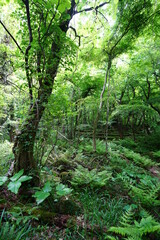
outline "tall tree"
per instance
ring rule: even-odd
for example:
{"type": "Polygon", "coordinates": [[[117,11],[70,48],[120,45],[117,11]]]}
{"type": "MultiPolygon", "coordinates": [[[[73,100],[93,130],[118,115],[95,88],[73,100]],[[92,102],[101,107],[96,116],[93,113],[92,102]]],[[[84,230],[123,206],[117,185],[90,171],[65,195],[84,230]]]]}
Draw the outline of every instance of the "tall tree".
{"type": "Polygon", "coordinates": [[[15,141],[13,150],[15,155],[15,170],[16,172],[23,168],[25,172],[32,170],[37,172],[38,165],[36,160],[33,155],[35,138],[39,123],[41,119],[52,92],[54,82],[58,69],[59,65],[69,52],[69,42],[66,33],[69,28],[70,21],[75,14],[77,14],[94,10],[96,11],[105,5],[110,2],[99,3],[99,5],[86,7],[82,1],[82,7],[76,8],[76,0],[46,0],[48,1],[19,0],[18,2],[20,7],[17,11],[17,17],[19,17],[21,26],[23,33],[23,37],[21,34],[22,42],[20,45],[1,20],[0,23],[10,36],[20,51],[24,59],[24,63],[29,92],[30,104],[28,114],[15,141]]]}
{"type": "Polygon", "coordinates": [[[112,29],[111,28],[111,33],[109,37],[105,40],[105,52],[107,56],[106,63],[107,61],[107,66],[106,71],[105,78],[102,90],[100,96],[100,103],[97,111],[97,115],[94,122],[93,133],[93,148],[96,152],[96,131],[99,119],[103,104],[103,99],[106,87],[107,86],[108,95],[107,99],[106,134],[106,152],[107,150],[108,130],[109,108],[109,97],[110,75],[110,70],[112,65],[112,61],[119,55],[125,52],[131,48],[134,41],[136,37],[140,34],[147,24],[149,19],[153,16],[152,5],[151,0],[135,1],[122,0],[118,1],[117,14],[117,18],[115,23],[112,29]]]}

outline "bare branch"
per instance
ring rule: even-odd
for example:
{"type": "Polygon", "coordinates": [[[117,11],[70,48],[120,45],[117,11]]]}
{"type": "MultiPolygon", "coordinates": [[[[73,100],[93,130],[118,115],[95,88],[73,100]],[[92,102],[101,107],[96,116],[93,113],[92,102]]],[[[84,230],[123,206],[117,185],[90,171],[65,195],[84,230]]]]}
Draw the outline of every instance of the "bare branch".
{"type": "Polygon", "coordinates": [[[74,27],[70,26],[69,28],[73,30],[75,34],[75,39],[76,37],[80,40],[78,42],[80,47],[81,43],[81,38],[77,33],[76,29],[74,27]]]}
{"type": "Polygon", "coordinates": [[[104,19],[108,22],[108,20],[104,15],[103,13],[97,10],[95,11],[100,14],[101,14],[104,19]]]}
{"type": "Polygon", "coordinates": [[[2,25],[5,30],[9,35],[15,43],[16,44],[18,48],[21,52],[22,53],[24,54],[23,50],[21,48],[18,43],[13,36],[5,26],[0,19],[0,24],[2,25]]]}
{"type": "Polygon", "coordinates": [[[74,11],[74,15],[77,14],[84,12],[86,12],[94,10],[96,11],[100,8],[109,3],[110,3],[110,0],[107,2],[101,3],[101,4],[95,7],[92,7],[80,10],[81,11],[74,11]]]}

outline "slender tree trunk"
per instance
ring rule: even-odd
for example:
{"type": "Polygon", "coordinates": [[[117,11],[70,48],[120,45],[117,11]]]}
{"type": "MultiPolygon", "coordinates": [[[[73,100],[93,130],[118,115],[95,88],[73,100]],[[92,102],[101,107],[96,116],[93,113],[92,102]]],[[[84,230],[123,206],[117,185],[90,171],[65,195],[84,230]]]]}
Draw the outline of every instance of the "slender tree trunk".
{"type": "Polygon", "coordinates": [[[107,95],[107,107],[106,122],[106,135],[105,139],[106,143],[106,151],[108,154],[108,136],[109,122],[109,104],[110,90],[110,68],[108,71],[108,80],[107,95]]]}
{"type": "Polygon", "coordinates": [[[99,108],[98,108],[96,117],[94,121],[93,128],[93,150],[96,151],[96,135],[97,127],[99,119],[103,104],[103,98],[107,83],[108,79],[109,72],[111,67],[112,60],[111,55],[109,55],[108,64],[106,71],[105,78],[102,91],[101,92],[100,99],[100,103],[99,108]]]}

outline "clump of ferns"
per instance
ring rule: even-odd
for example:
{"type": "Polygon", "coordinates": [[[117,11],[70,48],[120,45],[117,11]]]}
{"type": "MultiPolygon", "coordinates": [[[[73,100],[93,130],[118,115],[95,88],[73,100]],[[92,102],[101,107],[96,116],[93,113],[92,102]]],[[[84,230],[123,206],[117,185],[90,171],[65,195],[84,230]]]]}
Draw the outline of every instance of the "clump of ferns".
{"type": "Polygon", "coordinates": [[[160,192],[160,184],[159,182],[155,182],[151,181],[149,182],[141,179],[140,183],[136,186],[131,186],[131,190],[130,190],[129,194],[135,202],[139,202],[141,205],[142,206],[147,208],[156,207],[160,206],[160,200],[158,199],[160,192]]]}
{"type": "MultiPolygon", "coordinates": [[[[154,234],[154,239],[160,239],[160,223],[155,220],[147,211],[143,210],[141,213],[142,217],[140,221],[134,219],[136,218],[135,214],[135,210],[131,209],[133,208],[131,206],[123,215],[120,222],[120,226],[116,227],[114,227],[114,226],[109,229],[109,232],[113,233],[115,235],[121,236],[120,239],[132,240],[136,240],[151,239],[147,237],[149,237],[154,234]]],[[[114,240],[118,240],[119,238],[116,236],[106,236],[106,239],[114,240]]]]}

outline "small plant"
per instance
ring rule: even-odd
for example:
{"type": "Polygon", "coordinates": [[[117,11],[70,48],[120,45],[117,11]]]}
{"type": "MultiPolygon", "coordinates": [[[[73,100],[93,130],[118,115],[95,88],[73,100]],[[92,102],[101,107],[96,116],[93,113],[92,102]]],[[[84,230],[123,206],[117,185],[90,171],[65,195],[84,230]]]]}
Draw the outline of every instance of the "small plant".
{"type": "Polygon", "coordinates": [[[32,196],[36,198],[37,205],[41,203],[52,194],[52,195],[55,194],[55,199],[60,198],[60,197],[69,195],[72,191],[72,189],[67,187],[64,185],[60,183],[59,183],[55,186],[52,188],[51,189],[50,182],[48,181],[41,190],[34,192],[36,193],[32,196]]]}
{"type": "Polygon", "coordinates": [[[30,221],[34,219],[34,220],[38,220],[38,217],[31,212],[34,211],[35,207],[34,209],[33,206],[31,210],[29,210],[23,206],[19,207],[20,206],[16,206],[12,208],[11,211],[7,211],[7,214],[9,214],[10,218],[15,224],[16,226],[20,226],[20,224],[24,225],[28,223],[30,221]]]}
{"type": "Polygon", "coordinates": [[[27,175],[22,176],[24,172],[23,168],[22,170],[21,170],[12,177],[11,178],[5,177],[7,176],[0,177],[0,186],[1,186],[6,182],[9,180],[9,184],[7,185],[8,189],[9,190],[14,193],[17,194],[19,189],[22,184],[22,182],[28,181],[29,180],[33,178],[30,176],[25,176],[27,175]]]}
{"type": "Polygon", "coordinates": [[[18,227],[12,223],[11,223],[8,221],[6,221],[2,222],[2,220],[4,216],[4,212],[3,210],[0,220],[0,239],[3,240],[19,240],[26,239],[26,237],[30,234],[33,229],[31,229],[31,227],[27,224],[24,225],[20,227],[18,227]]]}
{"type": "Polygon", "coordinates": [[[39,204],[43,202],[46,198],[50,196],[50,193],[52,189],[51,190],[50,182],[47,182],[41,190],[36,192],[34,192],[36,193],[32,196],[36,198],[37,205],[38,204],[39,204]]]}

